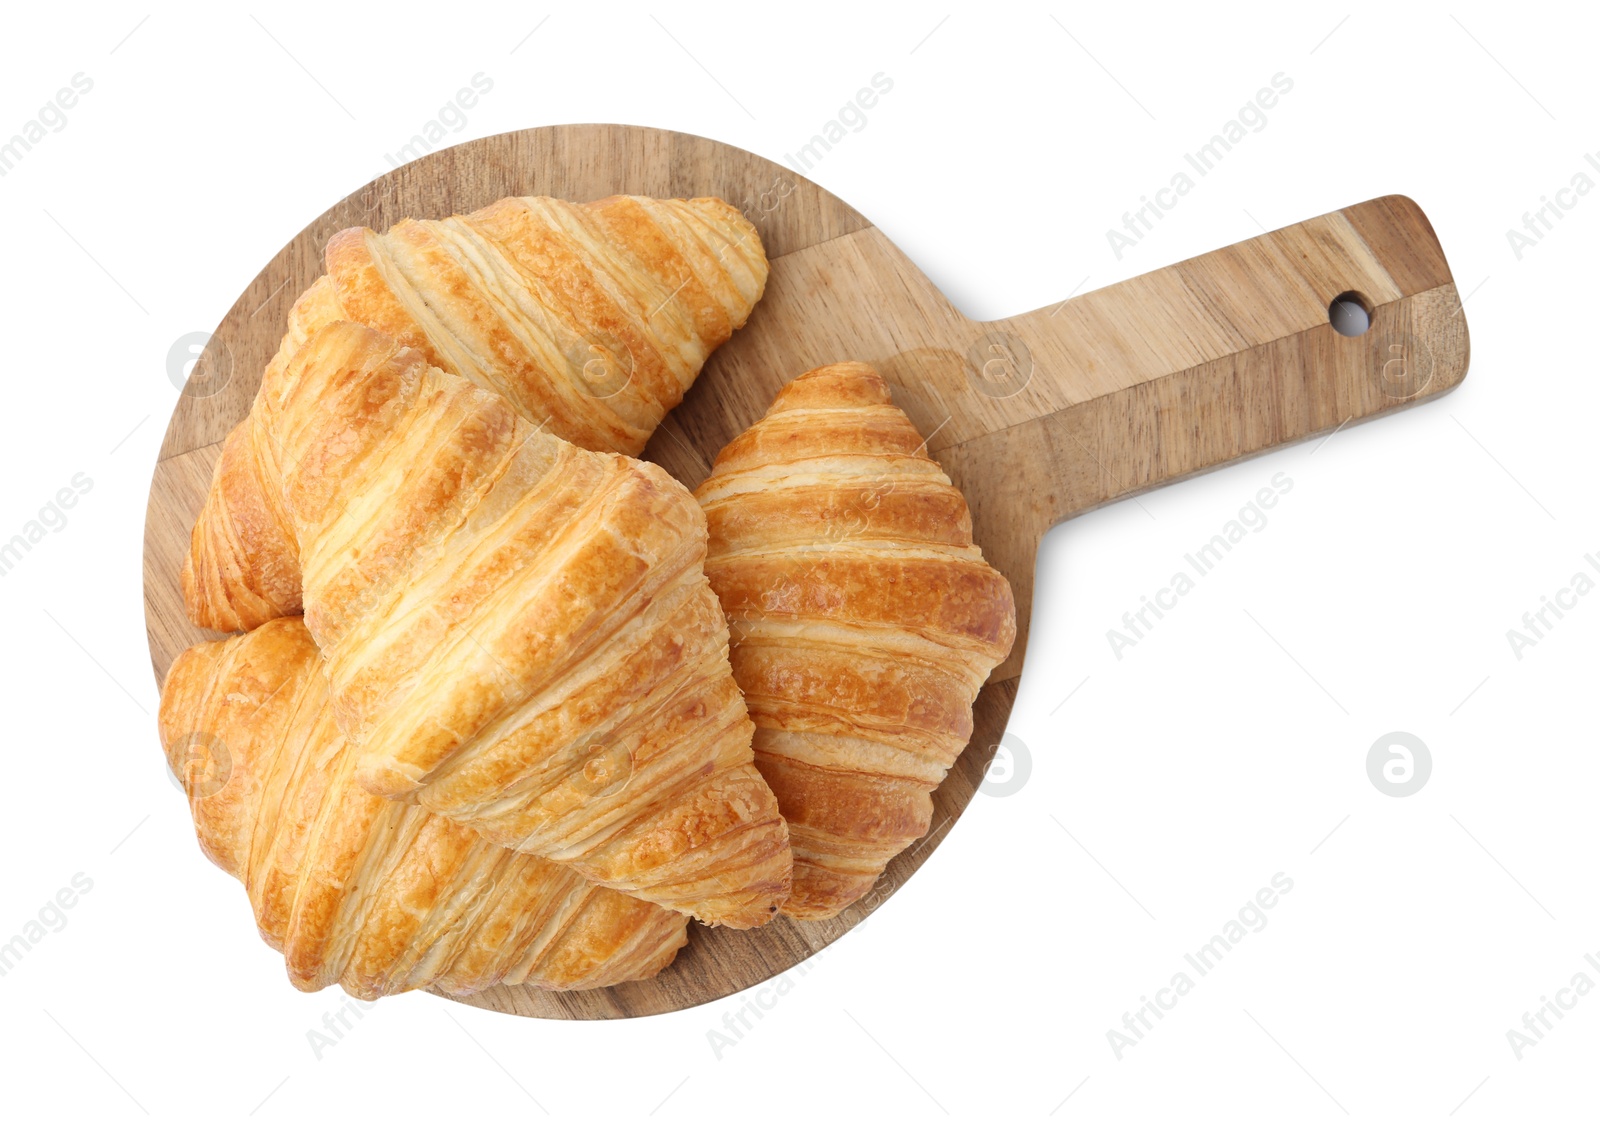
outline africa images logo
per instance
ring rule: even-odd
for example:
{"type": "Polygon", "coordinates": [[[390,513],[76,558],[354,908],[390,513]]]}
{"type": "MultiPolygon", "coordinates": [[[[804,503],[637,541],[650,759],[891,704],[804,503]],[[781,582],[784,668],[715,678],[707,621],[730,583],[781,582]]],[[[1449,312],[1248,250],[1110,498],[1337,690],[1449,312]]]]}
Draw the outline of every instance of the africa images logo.
{"type": "Polygon", "coordinates": [[[93,80],[81,71],[71,76],[70,85],[59,89],[54,96],[41,107],[34,118],[28,121],[7,141],[0,143],[0,178],[10,173],[18,163],[51,133],[60,133],[68,124],[67,112],[75,107],[80,97],[94,88],[93,80]]]}

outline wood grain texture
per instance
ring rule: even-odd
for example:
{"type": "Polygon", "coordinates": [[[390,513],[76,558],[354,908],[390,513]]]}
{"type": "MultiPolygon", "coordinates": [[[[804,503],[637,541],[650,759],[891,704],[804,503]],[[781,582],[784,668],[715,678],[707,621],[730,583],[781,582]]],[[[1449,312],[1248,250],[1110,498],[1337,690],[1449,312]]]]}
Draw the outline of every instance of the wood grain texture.
{"type": "Polygon", "coordinates": [[[582,125],[534,129],[483,139],[426,156],[348,195],[294,238],[246,289],[217,330],[171,420],[153,480],[147,516],[144,569],[147,630],[156,680],[187,645],[216,636],[188,625],[177,580],[189,533],[227,430],[246,413],[293,301],[322,271],[321,249],[332,232],[357,224],[382,229],[407,216],[444,217],[511,195],[543,194],[582,202],[615,193],[722,197],[741,208],[760,232],[773,266],[766,292],[746,328],[714,355],[687,397],[658,430],[644,454],[694,488],[723,445],[763,414],[780,386],[807,369],[840,360],[864,360],[880,371],[972,508],[976,542],[1014,586],[1019,642],[976,701],[974,737],[934,798],[933,832],[895,859],[874,891],[834,920],[804,923],[783,919],[753,932],[692,927],[690,945],[658,979],[604,990],[561,995],[507,987],[462,1000],[500,1011],[558,1019],[639,1016],[697,1005],[753,986],[808,958],[866,918],[926,862],[972,797],[1005,730],[1022,664],[1039,539],[1054,523],[1119,498],[1439,395],[1462,381],[1468,364],[1467,324],[1443,253],[1422,210],[1403,196],[1370,201],[1016,317],[983,324],[964,318],[887,238],[850,207],[781,165],[708,139],[638,127],[582,125]],[[1328,303],[1346,290],[1360,292],[1373,317],[1367,334],[1343,338],[1329,326],[1328,303]]]}

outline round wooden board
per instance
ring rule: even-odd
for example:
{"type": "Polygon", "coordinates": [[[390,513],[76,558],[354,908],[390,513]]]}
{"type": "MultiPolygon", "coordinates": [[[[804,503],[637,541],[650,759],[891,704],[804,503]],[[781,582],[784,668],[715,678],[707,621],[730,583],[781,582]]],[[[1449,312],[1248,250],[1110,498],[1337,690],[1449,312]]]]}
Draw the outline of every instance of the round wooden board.
{"type": "MultiPolygon", "coordinates": [[[[404,217],[441,217],[474,209],[506,196],[539,194],[583,202],[616,193],[666,197],[718,196],[742,208],[758,228],[773,268],[773,283],[750,325],[711,360],[684,403],[669,417],[645,453],[693,488],[725,442],[763,413],[775,388],[808,367],[853,357],[880,364],[908,403],[902,404],[927,435],[940,422],[917,403],[916,370],[897,369],[879,342],[841,353],[837,344],[815,347],[802,311],[784,309],[776,297],[786,258],[807,252],[810,264],[829,240],[861,247],[847,237],[875,234],[870,224],[849,206],[791,171],[756,155],[699,137],[639,127],[578,125],[532,129],[478,140],[425,156],[350,193],[292,239],[246,288],[205,347],[167,429],[148,501],[144,555],[146,622],[157,683],[179,651],[216,634],[192,627],[184,616],[178,571],[223,438],[246,414],[294,299],[322,273],[322,250],[330,234],[355,225],[383,230],[404,217]],[[740,357],[768,359],[757,380],[724,357],[744,341],[740,357]]],[[[765,927],[745,932],[691,925],[689,946],[657,978],[598,991],[555,993],[506,986],[458,1001],[524,1016],[578,1019],[641,1016],[682,1009],[746,990],[809,958],[872,914],[927,861],[971,800],[1003,735],[1018,681],[1015,675],[989,684],[976,702],[974,737],[935,796],[930,834],[895,858],[873,892],[833,920],[808,924],[781,917],[765,927]]],[[[961,319],[919,276],[904,279],[917,318],[942,317],[959,339],[961,319]]],[[[998,563],[1016,585],[1031,581],[1031,555],[1025,562],[998,563]]]]}

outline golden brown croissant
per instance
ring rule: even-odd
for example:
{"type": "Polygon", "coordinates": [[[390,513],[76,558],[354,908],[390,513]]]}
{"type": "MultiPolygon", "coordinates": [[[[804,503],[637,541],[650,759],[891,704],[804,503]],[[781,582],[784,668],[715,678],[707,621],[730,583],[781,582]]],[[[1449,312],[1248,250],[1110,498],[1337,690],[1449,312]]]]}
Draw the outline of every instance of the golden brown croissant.
{"type": "Polygon", "coordinates": [[[359,783],[384,797],[412,801],[476,829],[495,843],[569,864],[591,880],[715,923],[748,928],[768,920],[788,893],[792,857],[775,799],[751,761],[750,722],[728,664],[726,622],[704,575],[705,519],[689,492],[656,465],[576,447],[525,422],[504,399],[428,364],[421,354],[361,325],[335,322],[319,331],[264,387],[256,408],[278,454],[283,505],[300,547],[307,625],[323,652],[340,725],[360,750],[359,783]]]}
{"type": "MultiPolygon", "coordinates": [[[[718,199],[670,200],[618,196],[582,205],[541,197],[503,199],[471,214],[438,221],[404,220],[382,235],[361,227],[338,232],[326,246],[326,273],[296,302],[278,353],[268,367],[279,371],[317,328],[346,319],[377,329],[420,351],[429,362],[503,396],[522,417],[582,447],[637,456],[665,414],[679,403],[711,351],[744,324],[763,291],[769,268],[757,232],[734,207],[718,199]]],[[[230,433],[193,535],[182,578],[187,610],[195,624],[227,632],[301,610],[294,534],[276,502],[276,460],[250,418],[230,433]]]]}
{"type": "Polygon", "coordinates": [[[929,830],[931,796],[972,735],[972,702],[991,669],[1007,656],[1015,636],[1015,613],[1009,585],[972,544],[969,510],[877,373],[861,363],[844,363],[810,371],[788,384],[762,419],[724,448],[696,495],[708,517],[710,547],[706,570],[731,623],[733,669],[754,723],[756,760],[788,822],[795,865],[792,896],[783,910],[796,918],[830,918],[868,891],[892,857],[929,830]]]}
{"type": "Polygon", "coordinates": [[[176,659],[163,686],[159,725],[172,769],[185,783],[200,844],[210,859],[245,884],[262,937],[283,954],[293,985],[310,992],[337,983],[362,1000],[428,986],[464,995],[504,983],[565,990],[591,988],[652,976],[668,964],[686,940],[686,917],[587,882],[567,867],[491,845],[476,834],[416,807],[377,798],[354,785],[355,756],[333,720],[319,652],[299,618],[284,618],[241,636],[193,647],[176,659]]]}

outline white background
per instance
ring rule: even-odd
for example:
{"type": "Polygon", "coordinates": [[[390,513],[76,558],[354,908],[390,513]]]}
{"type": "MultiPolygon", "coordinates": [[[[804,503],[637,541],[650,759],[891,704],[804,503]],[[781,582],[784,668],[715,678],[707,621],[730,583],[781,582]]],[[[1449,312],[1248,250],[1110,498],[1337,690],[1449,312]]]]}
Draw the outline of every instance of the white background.
{"type": "Polygon", "coordinates": [[[1007,1120],[1097,1126],[1497,1126],[1594,1121],[1600,992],[1586,997],[1518,1060],[1505,1036],[1600,951],[1594,699],[1600,596],[1589,596],[1519,660],[1505,634],[1600,552],[1595,506],[1594,268],[1600,194],[1587,197],[1519,261],[1506,238],[1600,146],[1592,79],[1595,26],[1562,5],[1365,6],[955,8],[881,14],[864,3],[578,10],[314,4],[245,11],[32,6],[9,13],[0,83],[0,135],[9,136],[78,71],[95,84],[67,119],[3,178],[6,393],[0,448],[0,542],[81,471],[94,488],[0,585],[8,740],[0,844],[0,938],[17,931],[78,872],[94,887],[0,984],[0,1106],[8,1126],[79,1120],[200,1126],[458,1122],[869,1125],[1007,1120]],[[305,1038],[341,995],[299,995],[252,930],[243,892],[198,854],[183,804],[162,769],[141,608],[140,541],[150,471],[177,394],[165,358],[179,335],[212,328],[269,256],[325,207],[387,168],[385,160],[478,71],[495,83],[453,141],[541,124],[616,120],[701,133],[782,160],[879,71],[895,86],[810,175],[876,221],[971,316],[1013,314],[1275,228],[1388,192],[1412,195],[1432,218],[1466,303],[1474,350],[1466,384],[1446,398],[1102,510],[1053,531],[1042,550],[1030,656],[1009,733],[1031,753],[1031,776],[1012,796],[981,795],[911,884],[831,951],[731,1050],[711,1051],[725,1005],[630,1022],[562,1023],[501,1016],[418,995],[383,1002],[319,1061],[305,1038]],[[1279,71],[1295,83],[1267,120],[1119,262],[1104,236],[1279,71]],[[1105,635],[1279,471],[1295,485],[1255,532],[1121,660],[1105,635]],[[1267,921],[1119,1060],[1106,1037],[1277,872],[1295,884],[1267,921]],[[1411,798],[1385,797],[1366,778],[1367,748],[1400,729],[1432,749],[1433,777],[1411,798]]]}

